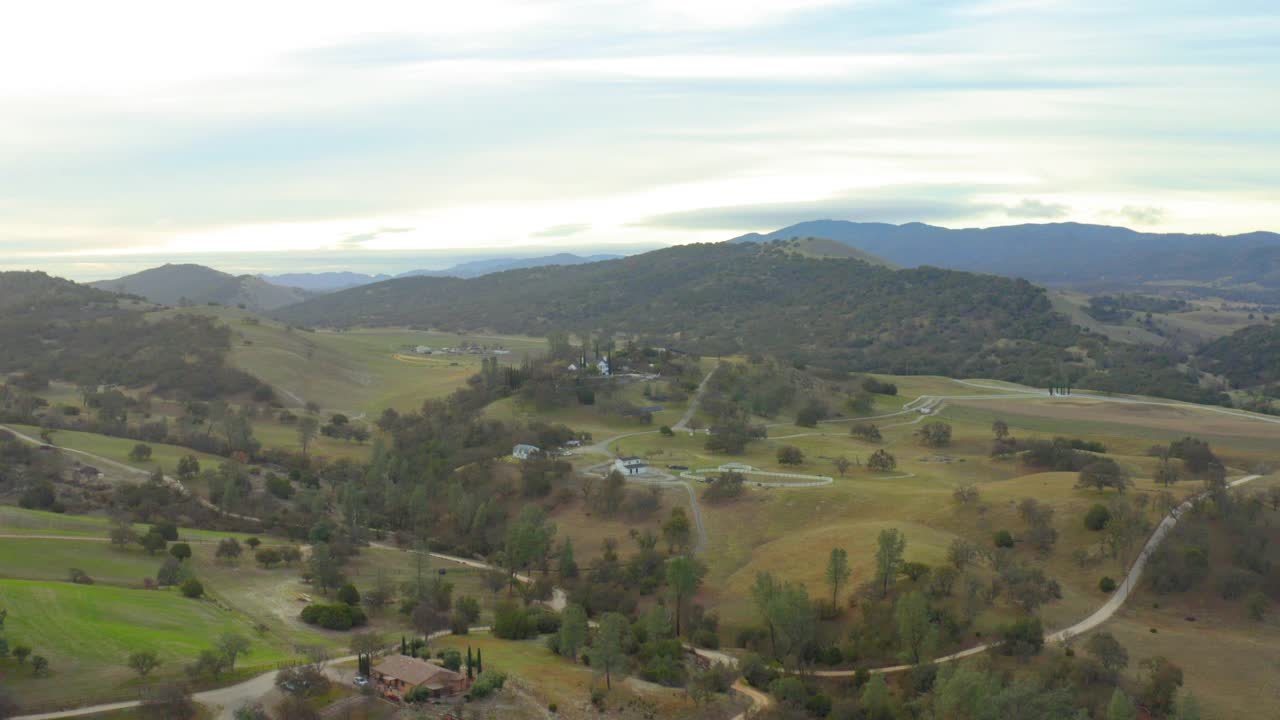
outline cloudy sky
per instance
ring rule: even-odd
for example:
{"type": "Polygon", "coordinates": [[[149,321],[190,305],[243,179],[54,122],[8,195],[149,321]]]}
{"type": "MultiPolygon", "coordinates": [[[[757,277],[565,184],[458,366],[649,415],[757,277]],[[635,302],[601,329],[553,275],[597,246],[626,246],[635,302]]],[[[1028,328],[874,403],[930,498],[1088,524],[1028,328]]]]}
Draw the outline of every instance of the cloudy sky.
{"type": "Polygon", "coordinates": [[[290,250],[316,268],[425,250],[663,244],[714,240],[816,218],[933,223],[953,227],[1072,220],[1163,231],[1232,232],[1280,228],[1280,42],[1280,15],[1273,0],[890,0],[754,2],[750,0],[520,0],[201,3],[46,0],[7,8],[0,40],[0,267],[47,266],[74,277],[104,276],[129,259],[260,255],[287,264],[290,250]]]}

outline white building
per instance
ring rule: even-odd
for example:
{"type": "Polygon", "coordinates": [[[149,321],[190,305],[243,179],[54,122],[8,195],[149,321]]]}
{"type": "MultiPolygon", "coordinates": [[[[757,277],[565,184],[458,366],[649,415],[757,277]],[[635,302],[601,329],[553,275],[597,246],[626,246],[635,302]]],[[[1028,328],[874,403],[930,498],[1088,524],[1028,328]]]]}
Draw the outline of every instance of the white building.
{"type": "Polygon", "coordinates": [[[525,444],[518,444],[513,447],[512,456],[517,459],[526,460],[542,451],[536,446],[525,444]]]}
{"type": "Polygon", "coordinates": [[[638,457],[622,457],[615,460],[614,469],[625,475],[637,475],[647,471],[647,463],[642,459],[638,457]]]}

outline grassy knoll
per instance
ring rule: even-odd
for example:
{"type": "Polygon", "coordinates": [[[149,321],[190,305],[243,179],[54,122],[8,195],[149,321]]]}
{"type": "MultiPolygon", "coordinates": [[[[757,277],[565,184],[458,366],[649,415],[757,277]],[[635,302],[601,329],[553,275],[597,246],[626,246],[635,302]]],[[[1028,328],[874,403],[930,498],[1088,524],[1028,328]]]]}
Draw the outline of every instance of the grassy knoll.
{"type": "Polygon", "coordinates": [[[51,677],[32,680],[27,669],[14,669],[14,660],[6,660],[3,678],[28,708],[65,706],[134,697],[142,685],[123,662],[135,650],[155,650],[165,663],[152,677],[180,677],[182,665],[209,646],[222,632],[235,631],[253,639],[253,653],[236,668],[242,672],[267,667],[288,657],[288,650],[269,636],[259,636],[243,614],[222,609],[212,602],[187,599],[175,592],[136,590],[101,585],[87,586],[64,583],[0,579],[0,604],[9,610],[5,631],[11,643],[21,641],[50,660],[51,677]]]}
{"type": "Polygon", "coordinates": [[[0,542],[0,577],[35,580],[68,581],[70,568],[77,568],[85,571],[99,584],[134,587],[142,587],[144,578],[153,577],[166,555],[160,554],[150,555],[137,546],[122,548],[93,540],[52,540],[32,537],[27,539],[5,539],[0,542]]]}
{"type": "MultiPolygon", "coordinates": [[[[215,466],[224,459],[179,446],[154,443],[147,443],[152,449],[151,461],[135,462],[129,458],[129,453],[139,441],[126,438],[119,438],[93,433],[63,430],[53,432],[53,444],[59,447],[83,451],[143,470],[151,471],[158,467],[164,468],[166,473],[173,472],[181,458],[187,455],[195,455],[202,464],[208,463],[215,466]]],[[[41,428],[14,424],[12,428],[38,439],[41,428]]],[[[95,460],[72,454],[73,459],[79,459],[85,464],[93,465],[95,460]]],[[[105,472],[110,472],[112,468],[99,468],[105,472]]]]}
{"type": "Polygon", "coordinates": [[[525,354],[541,352],[546,346],[542,339],[516,336],[461,335],[392,328],[358,329],[340,332],[311,332],[295,329],[235,308],[201,307],[155,313],[192,312],[214,316],[233,329],[231,362],[276,387],[285,400],[318,402],[327,410],[341,410],[353,414],[368,413],[371,418],[388,406],[404,411],[417,408],[425,398],[442,396],[463,385],[479,366],[480,355],[465,355],[410,357],[405,352],[421,344],[436,349],[472,344],[510,350],[503,362],[519,362],[525,354]]]}
{"type": "MultiPolygon", "coordinates": [[[[12,506],[0,506],[0,534],[6,535],[57,536],[96,538],[106,538],[111,527],[111,521],[105,517],[64,514],[25,509],[12,506]]],[[[179,528],[179,540],[191,542],[212,542],[228,537],[234,537],[243,541],[251,534],[186,528],[179,528]]],[[[143,523],[134,523],[134,529],[140,532],[146,532],[150,525],[143,523]]]]}
{"type": "MultiPolygon", "coordinates": [[[[543,640],[507,641],[495,638],[485,632],[464,636],[449,636],[433,642],[433,650],[456,647],[465,655],[467,646],[482,653],[485,669],[499,670],[508,674],[509,688],[502,693],[518,692],[535,696],[542,707],[555,703],[560,716],[568,718],[595,718],[600,716],[591,709],[589,702],[591,687],[604,687],[604,677],[585,666],[573,663],[548,651],[543,640]]],[[[713,704],[703,707],[686,698],[683,690],[662,687],[614,674],[613,688],[606,701],[606,708],[630,707],[639,716],[677,719],[728,718],[741,708],[731,699],[723,695],[713,704]]]]}

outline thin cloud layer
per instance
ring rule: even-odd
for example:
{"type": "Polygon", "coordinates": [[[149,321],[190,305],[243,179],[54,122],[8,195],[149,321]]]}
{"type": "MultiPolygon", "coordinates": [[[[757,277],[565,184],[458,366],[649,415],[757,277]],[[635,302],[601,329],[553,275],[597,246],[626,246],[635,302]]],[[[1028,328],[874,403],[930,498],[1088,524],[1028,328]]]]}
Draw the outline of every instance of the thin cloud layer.
{"type": "Polygon", "coordinates": [[[71,2],[27,3],[0,25],[0,62],[24,71],[0,75],[0,248],[12,254],[342,250],[349,253],[522,245],[537,237],[565,246],[706,241],[819,217],[964,226],[1055,220],[1129,223],[1151,230],[1233,232],[1274,228],[1280,145],[1272,126],[1280,106],[1273,79],[1280,74],[1280,18],[1264,0],[1237,0],[1205,6],[1156,2],[945,0],[928,4],[808,1],[793,3],[480,0],[447,9],[398,0],[329,7],[286,1],[265,6],[238,1],[201,9],[141,0],[107,6],[71,2]]]}

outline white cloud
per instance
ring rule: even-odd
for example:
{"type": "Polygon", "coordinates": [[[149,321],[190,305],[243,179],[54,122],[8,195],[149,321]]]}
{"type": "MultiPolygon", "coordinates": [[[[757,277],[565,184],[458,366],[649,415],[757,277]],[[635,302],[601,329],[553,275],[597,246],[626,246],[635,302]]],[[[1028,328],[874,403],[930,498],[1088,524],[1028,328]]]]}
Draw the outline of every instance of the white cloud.
{"type": "Polygon", "coordinates": [[[463,4],[382,0],[352,4],[231,1],[208,7],[133,0],[108,4],[54,0],[10,7],[0,31],[0,73],[0,249],[9,252],[193,252],[209,248],[237,250],[510,246],[545,237],[554,243],[663,242],[720,239],[712,229],[637,224],[661,216],[724,220],[726,209],[755,208],[754,218],[845,207],[847,198],[872,198],[857,207],[890,214],[911,211],[951,225],[1008,222],[1010,217],[1132,223],[1151,229],[1234,232],[1273,226],[1280,144],[1274,137],[1280,52],[1268,39],[1280,23],[1246,4],[1171,10],[1161,4],[1007,0],[942,2],[928,15],[904,4],[880,2],[678,0],[477,0],[463,4]],[[935,191],[944,185],[964,188],[963,201],[935,191]]]}

